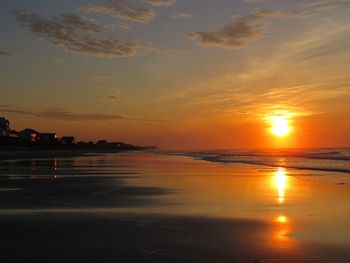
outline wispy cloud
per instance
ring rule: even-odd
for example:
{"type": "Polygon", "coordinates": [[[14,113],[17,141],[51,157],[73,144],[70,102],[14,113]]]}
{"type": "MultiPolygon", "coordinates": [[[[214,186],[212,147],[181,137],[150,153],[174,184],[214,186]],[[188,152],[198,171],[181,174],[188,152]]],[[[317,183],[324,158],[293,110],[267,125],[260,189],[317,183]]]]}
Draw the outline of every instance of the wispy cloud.
{"type": "Polygon", "coordinates": [[[261,0],[244,0],[245,3],[256,3],[261,2],[261,0]]]}
{"type": "Polygon", "coordinates": [[[225,25],[218,30],[213,32],[194,32],[187,35],[189,39],[200,45],[207,46],[234,49],[240,49],[246,47],[248,43],[255,41],[260,38],[261,38],[267,34],[267,25],[274,21],[284,21],[292,19],[303,18],[309,17],[324,12],[338,8],[349,7],[350,1],[344,0],[324,0],[320,1],[313,1],[313,2],[301,5],[294,10],[259,10],[245,16],[238,16],[231,22],[225,25]]]}
{"type": "Polygon", "coordinates": [[[121,102],[123,100],[123,96],[121,90],[108,85],[104,85],[104,87],[110,90],[110,89],[114,89],[109,94],[100,96],[95,99],[105,101],[117,102],[121,102]]]}
{"type": "Polygon", "coordinates": [[[346,0],[321,0],[317,1],[312,1],[306,4],[300,5],[300,7],[295,10],[289,11],[290,12],[285,12],[287,18],[291,18],[306,17],[313,16],[319,14],[319,13],[329,11],[334,9],[339,8],[349,7],[350,3],[350,1],[346,0]]]}
{"type": "Polygon", "coordinates": [[[160,122],[166,120],[153,119],[128,117],[120,115],[108,114],[86,114],[76,113],[62,109],[49,109],[39,112],[34,112],[22,110],[13,109],[5,107],[6,108],[0,108],[0,112],[7,113],[11,113],[29,116],[45,118],[57,120],[68,121],[119,121],[123,120],[128,121],[154,122],[160,122]]]}
{"type": "Polygon", "coordinates": [[[151,4],[155,6],[168,6],[172,5],[177,1],[175,0],[149,0],[150,4],[151,4]]]}
{"type": "Polygon", "coordinates": [[[108,100],[119,101],[120,99],[120,97],[115,95],[106,95],[104,96],[100,96],[96,98],[99,100],[108,100]]]}
{"type": "Polygon", "coordinates": [[[11,12],[16,18],[22,26],[36,35],[41,39],[46,41],[56,46],[72,52],[90,56],[103,57],[131,57],[143,52],[147,52],[148,48],[144,45],[142,45],[133,40],[129,40],[116,35],[111,32],[102,26],[87,19],[76,15],[64,14],[57,16],[48,16],[38,13],[33,13],[22,10],[16,10],[11,12]]]}
{"type": "Polygon", "coordinates": [[[172,15],[171,17],[175,19],[182,20],[191,18],[193,16],[189,13],[185,13],[181,12],[183,13],[177,13],[172,15]]]}
{"type": "Polygon", "coordinates": [[[93,77],[91,78],[98,82],[107,82],[112,80],[116,77],[112,75],[94,75],[90,76],[93,77]]]}
{"type": "Polygon", "coordinates": [[[15,54],[15,53],[3,50],[0,50],[0,56],[4,56],[10,58],[19,58],[19,55],[15,54]]]}
{"type": "Polygon", "coordinates": [[[129,0],[109,0],[103,3],[86,5],[81,7],[80,10],[91,14],[97,13],[101,13],[109,15],[115,17],[119,19],[143,23],[151,21],[155,17],[155,12],[152,8],[142,7],[137,6],[129,0]]]}
{"type": "Polygon", "coordinates": [[[263,10],[261,11],[257,11],[247,16],[238,17],[215,32],[197,32],[188,34],[188,38],[200,45],[218,47],[235,49],[240,48],[244,48],[248,43],[258,39],[262,37],[266,34],[266,25],[270,22],[272,17],[280,16],[280,11],[263,10]]]}

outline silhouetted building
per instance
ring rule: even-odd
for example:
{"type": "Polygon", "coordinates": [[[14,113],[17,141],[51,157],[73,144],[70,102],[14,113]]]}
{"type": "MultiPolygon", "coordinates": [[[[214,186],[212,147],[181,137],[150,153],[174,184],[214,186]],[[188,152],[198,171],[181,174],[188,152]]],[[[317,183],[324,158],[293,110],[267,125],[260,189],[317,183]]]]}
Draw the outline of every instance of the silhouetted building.
{"type": "Polygon", "coordinates": [[[32,129],[27,128],[19,132],[19,139],[26,142],[36,142],[39,136],[39,132],[36,131],[32,129]]]}
{"type": "Polygon", "coordinates": [[[39,141],[41,142],[50,143],[54,143],[58,141],[58,137],[56,133],[40,133],[39,136],[39,141]]]}
{"type": "Polygon", "coordinates": [[[1,117],[0,118],[0,137],[9,137],[10,135],[10,125],[9,120],[5,119],[7,118],[1,117]]]}
{"type": "Polygon", "coordinates": [[[84,141],[79,141],[78,143],[77,141],[77,146],[82,147],[83,147],[83,148],[88,146],[88,143],[84,141]]]}
{"type": "Polygon", "coordinates": [[[61,138],[62,144],[67,145],[71,145],[75,144],[75,137],[73,136],[65,136],[61,138]]]}
{"type": "Polygon", "coordinates": [[[10,136],[12,138],[18,139],[19,137],[19,132],[15,131],[16,130],[11,130],[10,133],[9,137],[10,136]]]}
{"type": "Polygon", "coordinates": [[[95,146],[98,148],[104,148],[102,149],[107,148],[108,144],[107,140],[100,140],[96,142],[95,146]]]}
{"type": "Polygon", "coordinates": [[[124,143],[120,142],[109,142],[108,144],[108,148],[113,149],[118,149],[123,147],[124,145],[124,143]]]}

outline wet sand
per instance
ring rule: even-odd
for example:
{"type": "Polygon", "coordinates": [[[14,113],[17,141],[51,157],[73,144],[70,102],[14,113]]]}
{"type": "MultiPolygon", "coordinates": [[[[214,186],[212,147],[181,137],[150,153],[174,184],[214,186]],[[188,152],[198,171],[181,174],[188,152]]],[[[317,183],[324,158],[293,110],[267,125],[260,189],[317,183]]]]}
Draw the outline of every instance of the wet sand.
{"type": "Polygon", "coordinates": [[[350,255],[350,251],[338,246],[329,246],[325,247],[314,244],[293,244],[289,247],[277,246],[270,243],[269,232],[275,230],[274,226],[260,221],[232,219],[154,215],[135,215],[80,213],[40,213],[35,213],[0,216],[1,234],[1,262],[22,262],[30,259],[36,262],[292,262],[346,262],[350,255]]]}
{"type": "Polygon", "coordinates": [[[66,150],[6,150],[2,149],[0,152],[0,160],[14,160],[23,159],[44,158],[63,158],[80,156],[84,154],[84,152],[82,151],[66,150]]]}
{"type": "Polygon", "coordinates": [[[349,185],[325,184],[312,179],[317,175],[305,172],[241,165],[225,165],[196,160],[187,157],[126,153],[85,157],[8,161],[0,162],[0,262],[21,262],[31,260],[40,262],[213,262],[350,262],[349,228],[350,222],[349,185]]]}

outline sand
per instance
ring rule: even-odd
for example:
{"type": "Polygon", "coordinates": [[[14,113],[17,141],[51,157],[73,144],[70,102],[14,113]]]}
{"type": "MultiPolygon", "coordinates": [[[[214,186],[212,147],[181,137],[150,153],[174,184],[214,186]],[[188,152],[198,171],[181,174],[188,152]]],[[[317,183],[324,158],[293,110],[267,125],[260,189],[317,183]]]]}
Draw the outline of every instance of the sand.
{"type": "Polygon", "coordinates": [[[22,262],[26,261],[45,262],[294,262],[350,262],[349,229],[350,216],[348,203],[350,193],[348,185],[325,184],[308,179],[310,174],[298,175],[289,170],[281,202],[281,191],[274,185],[275,169],[250,166],[225,166],[180,156],[169,156],[135,153],[123,153],[98,156],[49,159],[38,159],[0,162],[0,248],[0,262],[22,262]]]}

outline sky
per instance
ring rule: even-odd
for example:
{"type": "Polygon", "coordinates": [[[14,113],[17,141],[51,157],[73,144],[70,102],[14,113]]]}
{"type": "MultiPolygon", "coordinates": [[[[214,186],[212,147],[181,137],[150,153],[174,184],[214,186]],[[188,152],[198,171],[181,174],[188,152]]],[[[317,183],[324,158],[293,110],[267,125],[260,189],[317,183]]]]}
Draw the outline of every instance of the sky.
{"type": "Polygon", "coordinates": [[[59,136],[74,135],[79,140],[96,140],[102,138],[142,145],[156,145],[165,149],[197,149],[303,147],[350,147],[350,1],[342,0],[2,0],[0,4],[0,95],[0,115],[10,119],[12,129],[19,130],[29,127],[42,132],[57,132],[59,136]],[[291,129],[287,136],[279,137],[271,133],[271,120],[276,115],[287,119],[291,129]]]}

